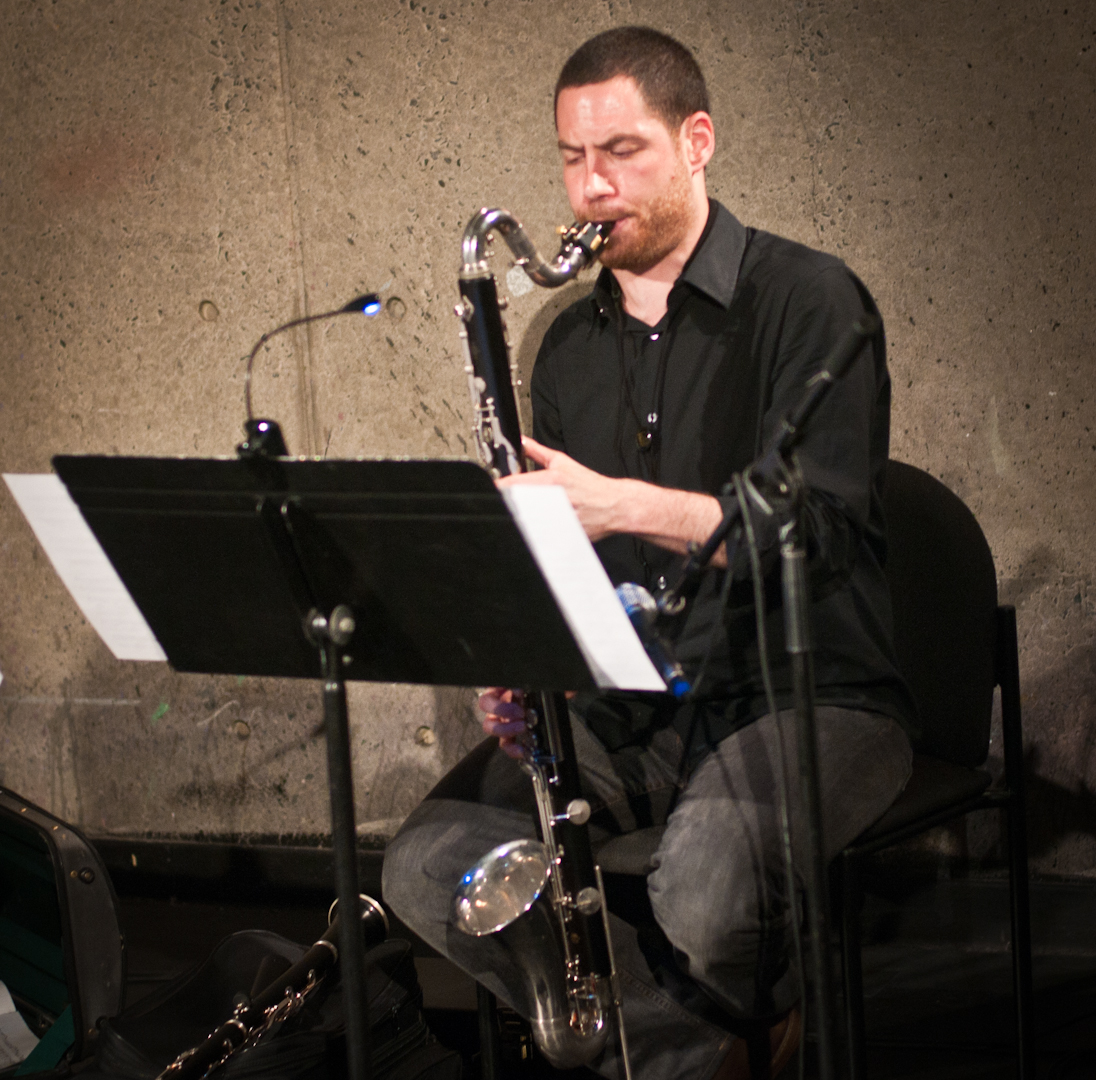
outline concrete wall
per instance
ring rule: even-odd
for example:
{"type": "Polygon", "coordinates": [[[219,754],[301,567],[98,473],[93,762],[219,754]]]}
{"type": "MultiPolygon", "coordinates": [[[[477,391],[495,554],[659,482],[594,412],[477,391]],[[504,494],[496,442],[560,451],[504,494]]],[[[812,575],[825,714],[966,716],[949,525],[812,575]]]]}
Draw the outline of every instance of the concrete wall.
{"type": "MultiPolygon", "coordinates": [[[[243,416],[242,358],[260,334],[287,317],[337,306],[360,290],[380,289],[387,308],[373,323],[342,319],[284,338],[259,357],[256,409],[282,419],[292,451],[333,455],[464,455],[470,424],[451,309],[462,226],[481,204],[511,207],[547,249],[553,224],[570,221],[554,148],[550,91],[561,60],[593,31],[637,21],[669,30],[694,49],[710,80],[720,148],[710,170],[711,191],[744,220],[840,254],[873,288],[888,324],[895,389],[893,454],[941,476],[979,515],[998,561],[1002,598],[1018,604],[1037,867],[1051,873],[1093,872],[1096,655],[1091,531],[1096,524],[1091,242],[1096,134],[1096,19],[1084,5],[914,2],[670,3],[665,0],[431,0],[62,1],[4,5],[0,18],[0,467],[6,472],[46,472],[53,453],[231,454],[243,416]]],[[[74,607],[5,489],[0,491],[0,781],[99,833],[322,834],[328,825],[316,688],[299,684],[175,675],[162,664],[117,663],[74,607]]],[[[357,685],[351,693],[360,819],[382,836],[477,736],[467,691],[357,685]]],[[[526,372],[550,315],[575,294],[575,285],[559,296],[538,290],[511,298],[511,332],[526,372]]],[[[981,852],[993,839],[975,832],[950,838],[981,852]]]]}

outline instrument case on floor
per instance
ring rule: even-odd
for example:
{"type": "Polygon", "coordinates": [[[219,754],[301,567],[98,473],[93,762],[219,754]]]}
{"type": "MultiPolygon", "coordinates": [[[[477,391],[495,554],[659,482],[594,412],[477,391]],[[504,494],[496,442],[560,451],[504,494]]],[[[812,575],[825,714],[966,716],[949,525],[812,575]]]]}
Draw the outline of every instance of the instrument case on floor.
{"type": "Polygon", "coordinates": [[[100,1019],[116,1015],[122,1006],[125,982],[125,954],[113,887],[100,856],[76,828],[0,786],[0,977],[30,1029],[42,1041],[21,1066],[0,1071],[0,1077],[55,1069],[61,1062],[79,1062],[95,1052],[100,1019]]]}
{"type": "MultiPolygon", "coordinates": [[[[207,1038],[233,1014],[234,1005],[254,997],[287,966],[300,960],[306,948],[268,931],[245,930],[226,937],[204,963],[141,1000],[103,1025],[96,1074],[121,1080],[154,1080],[183,1052],[204,1045],[207,1038]]],[[[460,1080],[462,1066],[459,1055],[437,1044],[422,1016],[422,994],[408,942],[389,939],[366,952],[366,988],[374,1080],[460,1080]]],[[[233,1054],[213,1075],[221,1080],[346,1080],[345,1016],[336,967],[303,1009],[255,1044],[233,1054]]]]}

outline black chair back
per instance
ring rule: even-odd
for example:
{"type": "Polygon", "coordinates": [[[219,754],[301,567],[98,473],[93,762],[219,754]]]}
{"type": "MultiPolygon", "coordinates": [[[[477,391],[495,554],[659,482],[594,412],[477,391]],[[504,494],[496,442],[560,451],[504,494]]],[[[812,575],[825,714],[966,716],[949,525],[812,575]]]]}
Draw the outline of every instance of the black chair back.
{"type": "Polygon", "coordinates": [[[911,465],[891,460],[887,467],[884,501],[888,540],[886,571],[893,604],[894,643],[900,667],[919,709],[922,734],[914,750],[974,769],[984,763],[988,754],[995,675],[997,623],[996,573],[989,546],[974,516],[957,495],[927,473],[911,465]]]}

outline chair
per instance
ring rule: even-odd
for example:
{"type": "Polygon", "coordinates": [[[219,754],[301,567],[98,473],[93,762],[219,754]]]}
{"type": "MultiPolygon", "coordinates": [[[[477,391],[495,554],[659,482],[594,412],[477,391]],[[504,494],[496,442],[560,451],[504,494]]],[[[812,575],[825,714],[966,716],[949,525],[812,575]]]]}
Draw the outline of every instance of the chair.
{"type": "MultiPolygon", "coordinates": [[[[905,790],[885,815],[836,858],[839,884],[835,922],[840,929],[850,1080],[865,1080],[864,1017],[859,915],[862,900],[861,867],[865,857],[969,812],[994,807],[1007,811],[1014,982],[1017,1017],[1019,1077],[1033,1080],[1031,954],[1018,663],[1015,609],[997,604],[996,575],[988,544],[972,513],[955,494],[920,469],[891,460],[887,470],[885,496],[889,550],[886,570],[894,607],[894,641],[899,664],[918,705],[923,731],[915,751],[912,776],[905,790]],[[997,787],[983,767],[988,756],[994,687],[1001,686],[1005,783],[997,787]]],[[[651,828],[615,838],[602,847],[597,857],[607,874],[646,875],[663,829],[651,828]]],[[[763,1065],[754,1074],[767,1075],[763,1065]]]]}
{"type": "Polygon", "coordinates": [[[1020,1080],[1034,1078],[1030,925],[1018,655],[1015,608],[997,604],[996,573],[986,539],[969,508],[943,484],[911,465],[893,461],[888,464],[885,494],[888,541],[887,574],[894,612],[894,642],[901,670],[917,702],[922,728],[909,785],[884,816],[838,856],[839,912],[851,1079],[865,1080],[865,1040],[859,915],[862,902],[861,867],[866,857],[974,810],[1004,808],[1007,827],[1018,1062],[1020,1080]],[[993,695],[1000,686],[1005,784],[995,786],[982,767],[988,756],[993,695]]]}

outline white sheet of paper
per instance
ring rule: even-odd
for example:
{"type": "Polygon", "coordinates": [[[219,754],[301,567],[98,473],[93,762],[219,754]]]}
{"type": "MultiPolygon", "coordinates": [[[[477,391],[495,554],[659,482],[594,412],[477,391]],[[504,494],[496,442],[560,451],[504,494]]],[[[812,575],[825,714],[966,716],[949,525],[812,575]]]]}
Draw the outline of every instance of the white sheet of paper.
{"type": "Polygon", "coordinates": [[[665,684],[649,659],[620,602],[562,487],[521,485],[503,489],[502,495],[550,588],[598,684],[602,689],[665,690],[665,684]]]}
{"type": "Polygon", "coordinates": [[[0,981],[0,1069],[5,1069],[23,1061],[37,1045],[39,1040],[30,1030],[16,1008],[9,992],[4,983],[0,981]]]}
{"type": "Polygon", "coordinates": [[[4,474],[4,480],[58,574],[85,616],[119,660],[166,660],[166,655],[60,479],[55,474],[4,474]]]}

